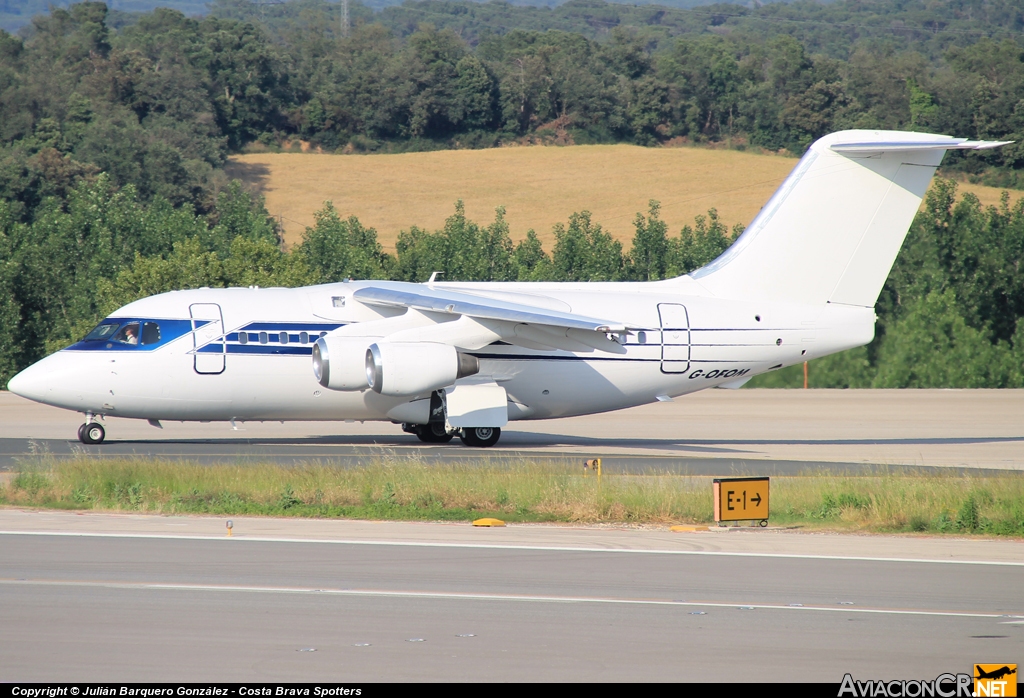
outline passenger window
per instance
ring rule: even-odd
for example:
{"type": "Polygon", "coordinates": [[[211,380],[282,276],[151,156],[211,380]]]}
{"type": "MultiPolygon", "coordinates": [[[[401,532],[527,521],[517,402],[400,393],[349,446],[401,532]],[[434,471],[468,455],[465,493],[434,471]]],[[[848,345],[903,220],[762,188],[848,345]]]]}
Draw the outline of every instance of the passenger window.
{"type": "Polygon", "coordinates": [[[267,332],[260,332],[259,335],[259,340],[260,344],[267,344],[269,341],[269,337],[267,332]]]}
{"type": "Polygon", "coordinates": [[[289,338],[287,332],[280,332],[279,335],[279,343],[283,344],[288,344],[289,338]]]}
{"type": "Polygon", "coordinates": [[[115,341],[131,345],[137,345],[139,342],[139,322],[132,322],[124,325],[112,338],[115,341]]]}
{"type": "Polygon", "coordinates": [[[306,332],[301,332],[299,336],[300,343],[303,344],[308,344],[309,340],[309,334],[306,332]]]}
{"type": "Polygon", "coordinates": [[[238,339],[239,343],[244,345],[248,343],[248,333],[244,332],[238,332],[238,339]]]}
{"type": "Polygon", "coordinates": [[[146,345],[159,343],[161,338],[160,329],[158,323],[154,322],[146,322],[143,324],[142,335],[142,344],[146,345]]]}

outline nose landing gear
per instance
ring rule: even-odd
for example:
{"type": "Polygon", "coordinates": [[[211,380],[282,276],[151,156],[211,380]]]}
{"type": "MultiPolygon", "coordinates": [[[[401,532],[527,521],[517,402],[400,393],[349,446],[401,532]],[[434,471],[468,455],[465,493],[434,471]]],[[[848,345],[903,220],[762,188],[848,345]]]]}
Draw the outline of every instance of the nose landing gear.
{"type": "Polygon", "coordinates": [[[81,443],[89,445],[101,444],[105,438],[105,430],[101,424],[94,422],[87,422],[79,427],[78,432],[78,438],[81,443]]]}

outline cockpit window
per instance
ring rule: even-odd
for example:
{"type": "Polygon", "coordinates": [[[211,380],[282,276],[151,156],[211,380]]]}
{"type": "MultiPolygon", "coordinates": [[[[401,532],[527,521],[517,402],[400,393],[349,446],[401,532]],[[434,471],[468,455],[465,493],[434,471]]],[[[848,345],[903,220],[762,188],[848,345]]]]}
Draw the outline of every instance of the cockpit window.
{"type": "Polygon", "coordinates": [[[80,342],[73,345],[67,349],[78,351],[153,351],[194,331],[193,321],[189,319],[151,319],[143,317],[110,317],[103,320],[80,342]]]}
{"type": "Polygon", "coordinates": [[[150,321],[131,321],[127,322],[105,321],[99,325],[85,337],[83,341],[104,341],[135,345],[139,344],[146,345],[158,344],[161,340],[161,333],[159,323],[150,321]],[[141,326],[141,343],[140,340],[140,324],[141,326]]]}
{"type": "Polygon", "coordinates": [[[128,322],[116,332],[111,340],[128,344],[135,345],[139,343],[139,322],[128,322]]]}
{"type": "Polygon", "coordinates": [[[117,330],[121,323],[101,323],[83,339],[86,341],[99,341],[108,339],[117,330]]]}
{"type": "Polygon", "coordinates": [[[146,322],[143,324],[142,335],[142,344],[145,345],[159,343],[161,338],[159,323],[153,322],[146,322]]]}

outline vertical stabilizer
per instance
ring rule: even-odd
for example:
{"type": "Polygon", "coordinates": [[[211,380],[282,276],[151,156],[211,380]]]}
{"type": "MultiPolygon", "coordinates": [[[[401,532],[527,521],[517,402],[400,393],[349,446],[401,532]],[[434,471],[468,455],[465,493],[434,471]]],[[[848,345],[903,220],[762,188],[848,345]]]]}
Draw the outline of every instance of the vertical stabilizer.
{"type": "Polygon", "coordinates": [[[817,140],[745,231],[727,251],[710,264],[690,275],[718,297],[809,304],[837,303],[873,307],[934,174],[946,150],[992,148],[1005,143],[968,140],[939,135],[906,132],[857,130],[834,133],[817,140]]]}

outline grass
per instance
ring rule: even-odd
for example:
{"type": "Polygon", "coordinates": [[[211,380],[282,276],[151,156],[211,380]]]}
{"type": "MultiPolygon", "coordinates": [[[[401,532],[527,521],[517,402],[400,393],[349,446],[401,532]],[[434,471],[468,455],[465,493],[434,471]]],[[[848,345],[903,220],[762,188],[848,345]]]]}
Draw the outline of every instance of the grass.
{"type": "MultiPolygon", "coordinates": [[[[552,225],[566,221],[571,213],[585,209],[627,248],[633,236],[632,220],[637,212],[646,213],[649,199],[659,200],[671,235],[714,206],[725,224],[749,223],[797,162],[794,158],[732,150],[697,148],[647,148],[621,144],[554,147],[527,146],[477,150],[456,150],[394,154],[348,155],[305,153],[258,153],[233,156],[228,165],[228,175],[242,179],[265,195],[268,210],[282,221],[287,244],[295,243],[326,200],[332,200],[342,215],[357,215],[363,223],[377,229],[381,243],[392,251],[399,231],[414,225],[431,230],[441,228],[459,198],[464,200],[468,217],[483,225],[493,221],[495,207],[505,205],[513,239],[521,239],[533,228],[550,252],[553,242],[552,225]]],[[[974,191],[985,205],[998,204],[1000,189],[961,182],[960,191],[974,191]]],[[[1011,192],[1011,200],[1024,196],[1024,192],[1011,192]]]]}
{"type": "MultiPolygon", "coordinates": [[[[595,477],[584,477],[578,467],[520,460],[463,465],[429,465],[413,460],[379,460],[358,468],[341,468],[317,462],[291,467],[268,464],[209,465],[147,459],[42,458],[26,464],[0,485],[0,505],[107,511],[135,511],[164,514],[250,515],[405,520],[466,521],[491,515],[512,522],[635,523],[651,524],[708,523],[712,518],[711,478],[650,473],[645,475],[604,474],[600,485],[595,477]]],[[[1024,478],[1012,473],[1005,476],[977,476],[937,472],[916,475],[888,474],[873,476],[814,475],[772,478],[771,524],[840,531],[970,533],[1024,537],[1024,478]]]]}

